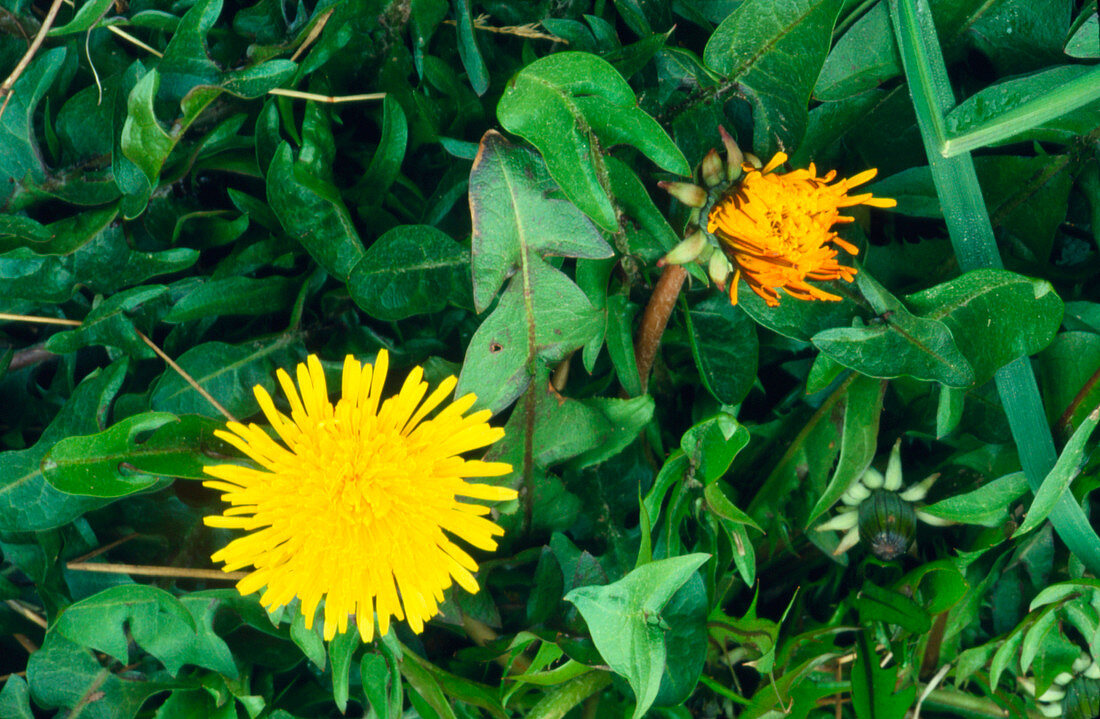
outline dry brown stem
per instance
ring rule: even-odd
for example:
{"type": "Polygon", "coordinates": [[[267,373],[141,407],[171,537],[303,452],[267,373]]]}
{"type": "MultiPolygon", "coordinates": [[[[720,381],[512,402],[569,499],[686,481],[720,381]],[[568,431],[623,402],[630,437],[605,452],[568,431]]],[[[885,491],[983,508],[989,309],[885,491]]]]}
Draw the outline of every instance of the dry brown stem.
{"type": "Polygon", "coordinates": [[[635,355],[643,393],[647,390],[649,377],[662,336],[687,274],[686,270],[680,265],[666,264],[645,309],[635,342],[635,355]]]}

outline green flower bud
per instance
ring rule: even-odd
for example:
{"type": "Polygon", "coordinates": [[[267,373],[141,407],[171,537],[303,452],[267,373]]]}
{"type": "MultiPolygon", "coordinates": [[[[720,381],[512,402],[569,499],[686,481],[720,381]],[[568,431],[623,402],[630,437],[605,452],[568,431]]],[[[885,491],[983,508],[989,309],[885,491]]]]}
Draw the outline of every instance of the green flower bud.
{"type": "Polygon", "coordinates": [[[1079,677],[1068,684],[1063,704],[1064,718],[1069,719],[1094,719],[1100,715],[1100,680],[1079,677]]]}
{"type": "Polygon", "coordinates": [[[888,561],[896,559],[908,550],[915,538],[916,515],[912,504],[901,499],[898,493],[876,488],[859,506],[859,530],[860,538],[878,558],[888,561]]]}

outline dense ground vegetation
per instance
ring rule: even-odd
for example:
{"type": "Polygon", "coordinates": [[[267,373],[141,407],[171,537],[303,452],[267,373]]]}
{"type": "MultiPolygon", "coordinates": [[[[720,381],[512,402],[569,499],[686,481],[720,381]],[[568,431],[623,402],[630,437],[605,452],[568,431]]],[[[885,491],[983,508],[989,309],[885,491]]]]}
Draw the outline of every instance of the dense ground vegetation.
{"type": "Polygon", "coordinates": [[[1100,716],[1100,540],[1088,521],[1099,474],[1089,438],[1100,402],[1100,34],[1095,3],[1066,0],[542,0],[261,0],[251,5],[210,0],[0,0],[0,349],[0,717],[570,717],[1100,716]],[[712,204],[749,202],[751,182],[776,182],[759,227],[840,250],[841,268],[770,294],[759,279],[790,265],[704,233],[712,204]],[[262,491],[294,520],[265,556],[242,536],[255,525],[226,509],[234,488],[210,479],[282,478],[262,491]],[[811,167],[834,183],[877,169],[844,212],[854,222],[804,231],[817,191],[795,183],[811,167]],[[218,568],[242,554],[304,564],[271,580],[269,601],[218,568]],[[419,400],[369,403],[416,393],[418,368],[447,404],[422,420],[421,444],[394,439],[419,400]],[[351,581],[393,564],[409,621],[373,579],[379,627],[351,581]],[[466,472],[492,523],[449,514],[451,472],[466,472]],[[326,397],[367,397],[344,365],[347,354],[375,368],[372,399],[325,415],[326,397]],[[295,452],[276,463],[267,427],[295,452]],[[372,484],[352,500],[339,493],[351,477],[372,484]],[[226,418],[257,425],[227,442],[226,418]],[[366,542],[359,517],[386,519],[366,542]],[[434,569],[449,585],[436,614],[434,569]],[[439,525],[464,548],[432,544],[439,525]],[[308,455],[312,470],[286,469],[308,455]]]}

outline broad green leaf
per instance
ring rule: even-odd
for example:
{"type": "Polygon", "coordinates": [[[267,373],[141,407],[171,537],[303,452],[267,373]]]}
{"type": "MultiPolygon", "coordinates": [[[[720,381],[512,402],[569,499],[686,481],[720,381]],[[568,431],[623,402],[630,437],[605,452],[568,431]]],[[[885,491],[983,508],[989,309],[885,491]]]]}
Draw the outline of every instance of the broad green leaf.
{"type": "Polygon", "coordinates": [[[219,66],[209,57],[206,45],[206,37],[211,31],[221,12],[223,0],[199,0],[185,12],[173,33],[158,66],[158,70],[163,76],[167,98],[178,102],[197,85],[211,85],[217,82],[220,72],[219,66]]]}
{"type": "Polygon", "coordinates": [[[349,628],[349,630],[337,635],[329,644],[328,649],[330,666],[331,666],[334,700],[337,706],[343,713],[346,709],[349,695],[349,682],[351,665],[354,653],[361,645],[361,641],[357,632],[349,628]]]}
{"type": "Polygon", "coordinates": [[[126,362],[122,361],[92,373],[79,384],[65,405],[31,448],[0,453],[0,531],[42,531],[67,524],[81,515],[106,503],[100,499],[66,494],[55,489],[45,479],[41,470],[41,460],[55,443],[67,436],[79,434],[88,434],[102,430],[101,422],[126,375],[126,362]]]}
{"type": "Polygon", "coordinates": [[[68,255],[76,251],[104,230],[118,216],[118,204],[114,203],[101,208],[89,209],[45,226],[29,218],[12,215],[0,215],[0,252],[7,252],[24,246],[39,255],[68,255]]]}
{"type": "Polygon", "coordinates": [[[295,74],[298,65],[290,60],[278,59],[273,59],[265,62],[242,69],[224,72],[219,81],[219,87],[231,94],[244,99],[255,99],[263,97],[271,90],[278,87],[295,74]]]}
{"type": "MultiPolygon", "coordinates": [[[[1043,262],[1050,256],[1057,230],[1066,218],[1066,204],[1071,184],[1067,173],[1059,172],[1058,159],[1049,156],[1021,157],[1004,155],[975,158],[974,164],[976,175],[981,184],[981,192],[972,199],[983,199],[985,212],[998,218],[1007,231],[1024,242],[1028,249],[1043,262]]],[[[870,191],[897,199],[898,205],[893,212],[919,217],[943,218],[943,210],[929,167],[919,166],[900,172],[869,187],[870,191]]]]}
{"type": "Polygon", "coordinates": [[[378,716],[385,717],[394,716],[388,705],[388,697],[387,684],[391,677],[390,670],[384,657],[378,654],[367,651],[360,660],[360,670],[361,684],[369,705],[378,716]]]}
{"type": "Polygon", "coordinates": [[[172,676],[176,676],[184,664],[191,664],[213,670],[227,677],[237,677],[237,672],[229,648],[212,630],[213,609],[210,602],[195,594],[183,601],[163,590],[148,585],[128,584],[111,588],[65,608],[52,629],[81,646],[103,652],[123,664],[130,662],[129,643],[130,639],[162,663],[172,676]]]}
{"type": "Polygon", "coordinates": [[[381,204],[400,173],[401,165],[406,153],[408,138],[408,123],[404,112],[399,102],[390,94],[383,99],[381,133],[377,148],[366,170],[349,194],[357,202],[373,205],[381,204]]]}
{"type": "Polygon", "coordinates": [[[1095,59],[1100,58],[1100,20],[1094,11],[1084,22],[1077,26],[1065,45],[1065,53],[1072,57],[1084,59],[1095,59]]]}
{"type": "MultiPolygon", "coordinates": [[[[196,345],[177,358],[177,363],[201,386],[231,413],[240,418],[248,417],[258,411],[259,407],[253,395],[253,387],[262,385],[270,394],[275,388],[275,372],[277,368],[291,369],[297,356],[291,335],[271,340],[240,345],[212,342],[196,345]]],[[[167,372],[153,385],[150,403],[152,409],[178,415],[193,414],[221,418],[221,413],[175,372],[167,372]]]]}
{"type": "Polygon", "coordinates": [[[975,383],[974,370],[958,347],[949,328],[942,322],[917,316],[870,278],[865,271],[857,275],[857,281],[865,296],[880,315],[863,325],[846,328],[836,328],[817,333],[812,340],[815,346],[841,364],[871,377],[889,378],[908,376],[924,380],[934,380],[953,387],[964,387],[975,383]]]}
{"type": "Polygon", "coordinates": [[[199,252],[189,248],[178,248],[155,252],[139,252],[130,248],[120,226],[112,223],[71,254],[62,256],[42,256],[24,247],[0,255],[0,295],[10,300],[20,299],[54,304],[67,301],[80,284],[99,294],[108,295],[140,283],[154,276],[177,272],[188,268],[198,260],[199,252]]]}
{"type": "Polygon", "coordinates": [[[971,588],[965,577],[950,558],[928,562],[910,572],[894,585],[906,596],[914,594],[923,600],[923,605],[927,614],[934,616],[953,608],[967,595],[971,588]]]}
{"type": "Polygon", "coordinates": [[[318,671],[325,671],[327,663],[327,653],[321,633],[322,627],[321,623],[315,620],[311,628],[306,628],[304,615],[300,611],[294,613],[289,632],[289,637],[318,671]]]}
{"type": "Polygon", "coordinates": [[[174,139],[163,129],[158,120],[154,108],[154,103],[160,83],[160,76],[157,70],[150,70],[134,87],[129,96],[127,104],[128,112],[122,129],[121,140],[122,153],[141,170],[150,184],[154,187],[158,184],[161,170],[175,144],[174,139]]]}
{"type": "Polygon", "coordinates": [[[0,137],[4,137],[4,151],[0,153],[0,203],[9,209],[26,183],[38,185],[46,178],[46,170],[35,134],[35,115],[37,107],[51,85],[66,57],[66,48],[56,47],[38,54],[14,84],[7,98],[8,103],[0,122],[0,137]]]}
{"type": "Polygon", "coordinates": [[[496,307],[471,338],[456,393],[460,395],[471,392],[478,396],[478,405],[498,412],[512,403],[529,385],[533,376],[530,364],[536,360],[555,363],[582,345],[600,328],[600,313],[592,308],[582,291],[565,276],[538,258],[525,267],[527,272],[512,279],[496,307]]]}
{"type": "Polygon", "coordinates": [[[705,583],[699,573],[693,573],[688,580],[672,597],[661,612],[661,616],[669,626],[665,638],[666,653],[665,670],[654,704],[658,706],[680,706],[695,690],[707,656],[708,638],[707,614],[709,605],[705,583]]]}
{"type": "Polygon", "coordinates": [[[435,677],[418,663],[407,659],[408,651],[399,666],[402,675],[409,685],[409,698],[418,715],[425,718],[434,717],[441,719],[457,719],[455,712],[446,694],[435,677]]]}
{"type": "Polygon", "coordinates": [[[1100,409],[1095,409],[1078,427],[1058,458],[1056,463],[1039,488],[1024,520],[1014,533],[1012,537],[1018,537],[1036,528],[1045,521],[1056,504],[1067,491],[1072,481],[1078,474],[1088,439],[1100,420],[1100,409]]]}
{"type": "Polygon", "coordinates": [[[1037,612],[1032,623],[1023,631],[1023,640],[1020,644],[1020,667],[1022,672],[1029,672],[1035,677],[1035,689],[1041,694],[1051,687],[1057,674],[1068,671],[1081,654],[1079,646],[1068,639],[1064,633],[1062,618],[1056,608],[1048,606],[1037,612]]]}
{"type": "Polygon", "coordinates": [[[414,315],[441,311],[447,304],[448,299],[468,283],[469,251],[441,231],[426,225],[401,225],[386,232],[373,243],[350,273],[348,289],[353,300],[372,317],[388,321],[404,319],[414,315]]]}
{"type": "Polygon", "coordinates": [[[947,498],[920,508],[925,513],[955,522],[981,525],[991,527],[1001,526],[1009,519],[1009,510],[1012,504],[1028,492],[1027,479],[1021,471],[994,480],[971,492],[947,498]]]}
{"type": "Polygon", "coordinates": [[[625,295],[617,294],[607,298],[606,305],[607,320],[605,337],[601,338],[596,334],[586,347],[595,346],[598,353],[599,345],[594,344],[601,339],[605,340],[612,363],[621,385],[628,396],[635,397],[642,395],[643,391],[633,343],[634,318],[638,307],[629,301],[625,295]]]}
{"type": "Polygon", "coordinates": [[[836,101],[845,99],[877,87],[882,83],[901,74],[901,61],[890,31],[889,11],[885,1],[874,5],[847,30],[834,45],[824,62],[813,90],[814,98],[824,101],[836,101]]]}
{"type": "Polygon", "coordinates": [[[53,335],[46,343],[47,350],[61,354],[73,352],[84,347],[99,345],[118,347],[137,359],[153,358],[155,354],[138,336],[132,315],[143,305],[159,298],[167,293],[167,287],[157,285],[133,288],[110,296],[91,310],[78,328],[53,335]]]}
{"type": "MultiPolygon", "coordinates": [[[[973,2],[972,23],[965,29],[967,44],[982,54],[990,61],[995,72],[1000,76],[1017,75],[1063,60],[1063,45],[1068,33],[1072,17],[1072,4],[1057,0],[1001,0],[995,3],[973,2]]],[[[954,27],[956,34],[964,28],[954,27]]],[[[942,3],[949,6],[953,3],[942,3]]]]}
{"type": "Polygon", "coordinates": [[[631,168],[615,157],[607,157],[606,162],[611,191],[621,211],[634,222],[623,223],[623,229],[630,247],[630,252],[646,262],[654,262],[674,247],[680,241],[665,217],[657,208],[645,187],[631,168]]]}
{"type": "Polygon", "coordinates": [[[598,259],[612,256],[612,251],[591,222],[567,202],[553,197],[558,189],[535,153],[510,144],[498,133],[490,131],[482,139],[481,148],[471,173],[469,193],[473,230],[471,251],[475,306],[479,312],[487,308],[508,275],[539,262],[539,256],[556,256],[598,259]]]}
{"type": "Polygon", "coordinates": [[[653,398],[647,395],[626,399],[593,397],[582,401],[592,413],[597,413],[603,417],[608,427],[594,434],[598,442],[595,447],[578,455],[570,461],[570,465],[577,468],[583,468],[599,464],[621,452],[637,438],[639,434],[653,419],[655,404],[653,398]]]}
{"type": "Polygon", "coordinates": [[[458,49],[460,58],[471,85],[477,95],[484,95],[488,89],[490,80],[488,69],[481,53],[470,10],[471,5],[469,0],[454,0],[455,12],[457,19],[456,26],[458,38],[458,49]]]}
{"type": "Polygon", "coordinates": [[[936,439],[941,439],[952,433],[959,426],[962,416],[966,392],[963,390],[942,385],[940,391],[936,417],[936,439]]]}
{"type": "Polygon", "coordinates": [[[572,281],[542,259],[544,255],[596,258],[608,257],[612,252],[589,221],[569,204],[546,195],[554,187],[536,154],[509,144],[498,133],[490,132],[483,138],[481,150],[471,174],[470,198],[473,223],[472,262],[475,307],[486,308],[509,272],[515,273],[493,312],[485,319],[470,341],[457,392],[478,394],[479,404],[499,412],[523,392],[534,375],[536,359],[548,362],[560,360],[602,329],[602,315],[572,281]]]}
{"type": "Polygon", "coordinates": [[[807,526],[811,524],[834,504],[854,481],[862,475],[870,465],[875,455],[885,383],[866,376],[857,376],[851,383],[845,397],[844,425],[840,453],[836,468],[825,491],[811,510],[807,526]]]}
{"type": "Polygon", "coordinates": [[[1100,335],[1092,332],[1074,331],[1059,333],[1047,348],[1039,355],[1036,369],[1049,421],[1053,426],[1074,406],[1064,430],[1075,428],[1082,422],[1090,411],[1100,404],[1100,383],[1088,384],[1096,368],[1100,366],[1100,335]]]}
{"type": "Polygon", "coordinates": [[[543,156],[550,174],[568,198],[604,229],[614,231],[618,224],[611,202],[599,178],[605,171],[601,148],[621,143],[632,144],[665,170],[681,175],[690,175],[690,168],[684,156],[657,122],[639,107],[633,90],[608,62],[588,53],[560,52],[543,58],[527,66],[507,86],[498,106],[497,115],[503,127],[531,142],[543,156]]]}
{"type": "Polygon", "coordinates": [[[542,699],[535,704],[527,714],[527,719],[561,719],[591,696],[595,695],[611,684],[611,673],[603,671],[592,670],[556,687],[543,695],[542,699]]]}
{"type": "Polygon", "coordinates": [[[10,719],[33,719],[34,715],[30,705],[30,693],[26,681],[17,674],[8,677],[0,691],[0,715],[10,719]]]}
{"type": "Polygon", "coordinates": [[[994,688],[998,686],[1001,674],[1008,668],[1021,644],[1024,636],[1023,631],[1025,624],[1021,624],[1010,634],[996,651],[990,663],[990,686],[994,688]]]}
{"type": "Polygon", "coordinates": [[[55,444],[42,461],[42,473],[55,488],[67,493],[99,497],[121,497],[153,487],[161,481],[161,477],[145,474],[132,464],[130,456],[145,453],[138,435],[152,432],[169,422],[179,421],[175,416],[167,413],[151,412],[126,418],[100,434],[88,436],[70,436],[55,444]]]}
{"type": "Polygon", "coordinates": [[[71,20],[63,25],[51,28],[47,36],[54,37],[86,31],[97,25],[98,21],[106,14],[112,5],[112,0],[86,0],[79,8],[71,20]]]}
{"type": "Polygon", "coordinates": [[[301,283],[295,279],[274,276],[257,279],[237,276],[203,282],[178,300],[164,317],[165,322],[177,323],[213,316],[257,316],[275,313],[292,304],[301,283]]]}
{"type": "Polygon", "coordinates": [[[857,657],[851,668],[851,680],[852,704],[858,719],[893,719],[904,716],[915,700],[917,687],[913,685],[906,686],[899,691],[895,691],[897,684],[897,664],[888,668],[880,667],[880,660],[874,649],[874,641],[871,629],[868,625],[859,632],[857,657]]]}
{"type": "Polygon", "coordinates": [[[27,665],[27,678],[35,704],[45,710],[68,709],[64,714],[70,715],[78,711],[88,719],[132,719],[149,697],[178,686],[178,682],[149,679],[142,681],[129,680],[104,668],[94,652],[68,639],[60,631],[49,631],[40,648],[30,656],[27,665]],[[89,711],[89,697],[96,697],[89,711]]]}
{"type": "Polygon", "coordinates": [[[708,485],[718,480],[725,474],[735,457],[748,443],[750,438],[749,431],[731,415],[721,412],[692,426],[681,438],[680,446],[694,468],[697,479],[708,485]]]}
{"type": "Polygon", "coordinates": [[[838,302],[781,301],[777,307],[770,307],[743,283],[739,289],[739,306],[756,322],[766,328],[786,337],[807,342],[818,333],[832,328],[849,327],[858,319],[869,320],[870,314],[851,299],[845,298],[838,302]]]}
{"type": "MultiPolygon", "coordinates": [[[[1052,622],[1041,635],[1037,632],[1035,642],[1036,653],[1028,668],[1034,677],[1036,689],[1041,695],[1054,685],[1054,679],[1060,674],[1072,671],[1073,664],[1081,655],[1082,651],[1076,642],[1067,637],[1059,622],[1052,622]]],[[[1023,665],[1023,654],[1029,649],[1028,643],[1031,638],[1031,632],[1025,638],[1024,643],[1021,647],[1021,665],[1023,665]]],[[[1095,627],[1095,622],[1090,620],[1089,624],[1095,627]]]]}
{"type": "Polygon", "coordinates": [[[924,318],[945,323],[960,350],[974,369],[978,385],[987,382],[998,369],[1019,357],[1035,354],[1052,341],[1062,321],[1063,303],[1048,281],[1014,274],[1001,269],[977,269],[962,276],[905,298],[911,308],[924,318]]]}
{"type": "Polygon", "coordinates": [[[535,464],[544,468],[569,460],[574,467],[581,468],[602,462],[625,448],[653,417],[654,401],[648,395],[631,399],[618,399],[597,397],[581,400],[561,397],[546,387],[521,396],[505,427],[505,437],[493,445],[488,454],[493,460],[509,462],[515,467],[523,466],[526,415],[529,402],[534,402],[534,435],[532,443],[532,459],[535,464]]]}
{"type": "Polygon", "coordinates": [[[406,652],[404,658],[406,662],[415,663],[435,680],[448,698],[452,701],[460,702],[482,708],[498,719],[507,719],[506,715],[498,697],[498,692],[487,685],[475,682],[444,670],[412,652],[406,652]]]}
{"type": "Polygon", "coordinates": [[[860,624],[864,627],[869,627],[872,621],[881,621],[897,625],[913,634],[923,634],[931,629],[931,619],[927,611],[911,598],[897,592],[877,586],[871,582],[865,580],[859,593],[854,600],[854,606],[860,614],[860,624]]]}
{"type": "Polygon", "coordinates": [[[714,482],[704,487],[704,496],[708,508],[722,519],[737,524],[749,526],[763,533],[764,531],[749,515],[734,505],[727,497],[720,482],[714,482]]]}
{"type": "Polygon", "coordinates": [[[751,389],[756,379],[759,348],[755,326],[747,314],[741,309],[731,305],[723,293],[705,300],[692,308],[688,314],[691,329],[690,346],[704,386],[720,402],[727,405],[738,405],[751,389]]]}
{"type": "MultiPolygon", "coordinates": [[[[791,706],[791,697],[802,687],[813,684],[812,678],[820,672],[820,666],[839,655],[836,653],[824,652],[805,660],[789,669],[774,682],[761,682],[760,687],[752,697],[750,703],[742,716],[746,719],[779,719],[779,717],[796,716],[800,706],[791,706]]],[[[816,692],[804,690],[802,691],[813,696],[816,692]]]]}
{"type": "Polygon", "coordinates": [[[364,250],[352,220],[336,188],[328,177],[316,173],[301,156],[296,160],[289,144],[285,142],[278,147],[267,174],[268,201],[286,232],[301,244],[325,271],[341,281],[346,281],[351,271],[362,258],[364,250]]]}
{"type": "Polygon", "coordinates": [[[703,58],[708,66],[725,76],[728,82],[736,81],[753,105],[756,151],[768,157],[780,150],[793,151],[805,130],[809,97],[829,50],[833,26],[842,4],[839,0],[792,0],[778,7],[772,0],[746,0],[724,19],[708,40],[703,58]]]}
{"type": "Polygon", "coordinates": [[[651,562],[636,569],[616,583],[597,587],[580,587],[569,592],[564,598],[575,605],[585,619],[597,649],[613,671],[627,679],[635,693],[636,705],[632,718],[637,719],[645,714],[657,696],[666,662],[665,627],[661,612],[672,597],[711,556],[703,554],[693,554],[651,562]]]}
{"type": "Polygon", "coordinates": [[[756,584],[756,553],[747,529],[747,524],[738,522],[732,522],[725,527],[729,533],[731,542],[734,546],[732,557],[734,565],[745,584],[750,586],[756,584]]]}
{"type": "Polygon", "coordinates": [[[841,142],[848,134],[858,132],[858,123],[883,102],[886,91],[877,89],[867,91],[836,102],[823,102],[810,110],[806,131],[797,149],[790,157],[792,167],[807,167],[811,161],[824,169],[832,168],[844,154],[844,148],[841,142]]]}
{"type": "Polygon", "coordinates": [[[1100,580],[1085,577],[1078,579],[1065,581],[1042,589],[1029,604],[1029,611],[1033,611],[1040,607],[1082,594],[1093,594],[1100,589],[1100,580]]]}

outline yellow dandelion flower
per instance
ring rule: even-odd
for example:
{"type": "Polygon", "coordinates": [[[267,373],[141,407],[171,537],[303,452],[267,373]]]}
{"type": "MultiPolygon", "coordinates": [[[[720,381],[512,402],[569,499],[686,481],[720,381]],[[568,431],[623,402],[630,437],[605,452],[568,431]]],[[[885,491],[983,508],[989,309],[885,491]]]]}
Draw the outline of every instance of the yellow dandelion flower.
{"type": "Polygon", "coordinates": [[[874,168],[831,184],[836,175],[835,170],[819,177],[814,165],[785,173],[773,172],[788,159],[786,154],[778,153],[761,170],[748,163],[744,165],[745,176],[709,210],[707,230],[721,241],[722,249],[734,266],[734,275],[729,285],[730,302],[736,305],[738,280],[744,278],[751,289],[771,307],[779,304],[779,287],[795,298],[806,300],[838,300],[842,299],[811,284],[806,280],[852,280],[857,270],[837,262],[837,246],[854,256],[859,249],[842,239],[832,229],[833,225],[852,222],[853,218],[839,215],[842,208],[863,204],[875,207],[894,207],[894,199],[875,198],[869,193],[849,195],[849,190],[870,180],[877,174],[874,168]]]}
{"type": "Polygon", "coordinates": [[[324,598],[324,639],[346,631],[352,613],[363,641],[372,640],[376,615],[381,636],[387,633],[391,617],[406,621],[416,633],[438,612],[444,590],[454,582],[470,592],[478,592],[477,562],[451,539],[458,538],[481,550],[493,551],[502,529],[484,516],[491,512],[487,506],[459,501],[459,496],[493,502],[514,499],[517,493],[509,488],[468,482],[467,478],[498,476],[512,471],[509,464],[466,459],[461,455],[492,444],[504,435],[503,429],[487,425],[488,409],[463,416],[476,400],[470,393],[427,418],[454,391],[457,381],[451,376],[425,398],[428,387],[420,367],[413,368],[397,395],[382,400],[389,358],[383,349],[373,365],[362,365],[350,355],[343,362],[342,397],[333,407],[319,359],[313,355],[297,367],[297,388],[284,370],[277,376],[290,404],[290,417],[280,412],[262,386],[253,391],[281,444],[257,425],[232,422],[216,434],[256,462],[261,468],[224,464],[205,469],[216,479],[203,484],[221,491],[228,506],[222,515],[205,517],[206,525],[249,531],[212,555],[227,571],[255,567],[236,585],[243,596],[262,589],[261,603],[270,610],[299,598],[307,627],[311,627],[318,606],[324,598]]]}

